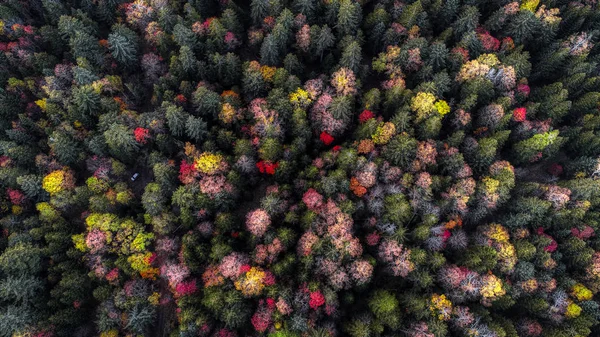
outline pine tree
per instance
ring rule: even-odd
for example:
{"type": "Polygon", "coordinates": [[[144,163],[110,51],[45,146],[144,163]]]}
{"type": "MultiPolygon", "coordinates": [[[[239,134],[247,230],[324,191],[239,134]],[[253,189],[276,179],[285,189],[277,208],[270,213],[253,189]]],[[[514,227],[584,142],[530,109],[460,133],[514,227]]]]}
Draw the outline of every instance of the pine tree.
{"type": "Polygon", "coordinates": [[[181,47],[179,55],[178,60],[181,65],[183,71],[188,75],[193,74],[197,67],[198,62],[193,52],[189,47],[185,45],[181,47]]]}
{"type": "Polygon", "coordinates": [[[281,49],[278,43],[276,35],[273,33],[266,37],[262,45],[260,50],[261,62],[262,64],[275,66],[279,64],[283,55],[279,54],[281,49]]]}
{"type": "Polygon", "coordinates": [[[457,19],[453,24],[454,32],[456,37],[461,37],[465,34],[469,32],[473,32],[477,26],[479,21],[480,14],[478,9],[474,6],[464,6],[460,11],[459,17],[457,19]]]}
{"type": "Polygon", "coordinates": [[[13,246],[6,248],[0,256],[0,269],[3,271],[4,275],[11,275],[16,276],[24,274],[27,275],[34,275],[38,273],[42,270],[42,266],[41,261],[42,257],[40,249],[31,243],[18,243],[13,246]]]}
{"type": "Polygon", "coordinates": [[[205,87],[200,87],[193,93],[193,104],[194,102],[196,112],[201,116],[209,118],[215,118],[219,112],[221,99],[219,95],[213,91],[208,89],[205,87]]]}
{"type": "Polygon", "coordinates": [[[80,158],[81,153],[81,149],[76,141],[72,137],[67,134],[63,132],[56,131],[52,133],[50,138],[51,142],[50,146],[60,162],[66,165],[71,165],[76,163],[80,158]]]}
{"type": "Polygon", "coordinates": [[[390,292],[383,290],[376,290],[370,297],[368,303],[369,308],[373,313],[377,319],[387,326],[393,329],[397,328],[400,322],[401,316],[399,308],[399,303],[396,297],[390,292]]]}
{"type": "Polygon", "coordinates": [[[529,161],[535,160],[535,155],[541,154],[555,142],[561,142],[564,138],[559,137],[559,133],[558,129],[553,131],[537,134],[530,138],[519,142],[514,145],[515,154],[517,158],[520,163],[525,163],[529,161]]]}
{"type": "Polygon", "coordinates": [[[378,21],[368,33],[368,40],[372,42],[370,48],[374,54],[375,53],[382,51],[384,46],[384,41],[386,30],[386,25],[383,21],[378,21]]]}
{"type": "Polygon", "coordinates": [[[108,130],[103,133],[106,140],[106,143],[113,154],[123,160],[131,161],[135,159],[135,154],[139,146],[134,137],[132,130],[121,124],[114,123],[109,126],[108,130]]]}
{"type": "Polygon", "coordinates": [[[313,20],[314,19],[314,15],[317,9],[317,1],[313,0],[294,0],[293,7],[295,11],[295,12],[300,13],[306,16],[309,22],[313,20]]]}
{"type": "Polygon", "coordinates": [[[232,32],[237,36],[242,36],[244,32],[244,28],[241,20],[236,11],[230,8],[226,8],[222,13],[220,20],[222,24],[228,31],[232,32]]]}
{"type": "Polygon", "coordinates": [[[355,1],[349,0],[340,0],[340,5],[338,13],[336,29],[340,36],[348,35],[355,36],[360,24],[362,11],[359,3],[355,1]]]}
{"type": "Polygon", "coordinates": [[[68,14],[68,12],[64,5],[65,4],[58,3],[51,0],[42,0],[42,5],[44,10],[47,14],[46,18],[49,20],[52,25],[56,25],[58,23],[59,19],[68,14]]]}
{"type": "Polygon", "coordinates": [[[173,31],[173,40],[181,47],[187,46],[192,50],[196,50],[199,46],[198,38],[194,32],[189,28],[182,24],[179,23],[174,26],[173,31]]]}
{"type": "Polygon", "coordinates": [[[345,47],[340,60],[340,66],[351,69],[354,73],[358,73],[360,64],[362,60],[362,50],[359,43],[357,41],[353,41],[345,47]]]}
{"type": "Polygon", "coordinates": [[[30,174],[28,175],[24,175],[17,177],[16,181],[20,188],[25,194],[27,197],[35,200],[35,198],[43,194],[44,192],[42,189],[42,180],[40,176],[30,174]]]}
{"type": "Polygon", "coordinates": [[[228,53],[224,55],[219,54],[215,53],[211,59],[211,62],[215,72],[221,83],[226,86],[231,86],[239,82],[241,75],[242,71],[241,62],[239,56],[233,53],[228,53]]]}
{"type": "Polygon", "coordinates": [[[165,115],[166,119],[170,132],[174,136],[179,137],[184,134],[185,126],[189,114],[185,113],[182,108],[164,101],[162,108],[165,109],[165,115]]]}
{"type": "Polygon", "coordinates": [[[330,111],[334,118],[339,119],[344,121],[344,123],[348,123],[352,120],[353,114],[353,110],[354,100],[349,96],[339,96],[334,98],[331,104],[330,111]]]}
{"type": "Polygon", "coordinates": [[[514,39],[516,43],[523,44],[521,43],[526,43],[534,37],[534,33],[540,29],[540,22],[538,18],[531,11],[525,10],[521,10],[512,18],[506,28],[506,33],[514,39]]]}
{"type": "Polygon", "coordinates": [[[244,66],[245,69],[243,74],[242,83],[242,89],[244,94],[249,101],[264,94],[267,89],[267,85],[261,73],[253,69],[246,63],[244,66]]]}
{"type": "Polygon", "coordinates": [[[38,304],[40,294],[44,291],[45,287],[43,279],[30,275],[24,275],[12,276],[8,276],[0,281],[0,297],[7,301],[15,303],[25,303],[38,304]]]}
{"type": "Polygon", "coordinates": [[[269,0],[252,0],[250,5],[251,11],[250,15],[255,26],[256,25],[260,25],[265,17],[269,15],[270,7],[269,0]]]}
{"type": "Polygon", "coordinates": [[[557,120],[561,120],[569,111],[571,107],[571,101],[568,100],[569,92],[568,90],[563,88],[562,82],[558,82],[551,84],[534,91],[531,96],[531,99],[541,103],[536,111],[536,112],[540,119],[551,118],[557,120]]]}
{"type": "Polygon", "coordinates": [[[131,67],[137,65],[138,59],[138,37],[133,31],[123,25],[117,24],[112,27],[112,31],[108,38],[109,48],[113,57],[122,65],[126,67],[131,67]]]}
{"type": "Polygon", "coordinates": [[[100,96],[91,85],[85,85],[80,87],[73,87],[73,101],[76,111],[75,119],[80,119],[84,122],[89,122],[91,118],[96,116],[100,109],[100,96]]]}
{"type": "Polygon", "coordinates": [[[286,71],[291,74],[299,76],[303,73],[303,69],[304,69],[303,65],[295,54],[289,53],[289,55],[288,53],[284,59],[283,64],[283,65],[286,71]]]}
{"type": "Polygon", "coordinates": [[[460,6],[460,0],[448,0],[443,2],[443,5],[440,11],[439,16],[441,23],[438,28],[447,27],[450,23],[454,21],[455,17],[458,15],[460,6]]]}
{"type": "Polygon", "coordinates": [[[95,37],[89,34],[82,31],[76,31],[69,41],[69,45],[74,58],[84,58],[96,65],[102,64],[103,60],[103,53],[98,44],[95,37]]]}
{"type": "Polygon", "coordinates": [[[200,142],[208,136],[207,123],[200,118],[196,117],[190,115],[187,120],[186,125],[186,135],[197,142],[200,142]]]}
{"type": "Polygon", "coordinates": [[[125,328],[137,334],[144,334],[148,332],[156,318],[156,313],[154,307],[148,304],[146,305],[140,303],[135,305],[128,313],[128,319],[125,328]]]}
{"type": "Polygon", "coordinates": [[[418,0],[413,3],[409,5],[404,8],[401,15],[397,21],[403,26],[409,28],[417,24],[419,16],[423,13],[422,1],[418,0]]]}
{"type": "Polygon", "coordinates": [[[413,138],[405,134],[399,134],[394,137],[384,148],[382,155],[393,164],[400,167],[404,169],[408,169],[410,165],[416,156],[417,141],[413,138]]]}
{"type": "MultiPolygon", "coordinates": [[[[326,51],[333,46],[335,42],[335,38],[330,28],[326,24],[324,26],[318,29],[315,38],[311,38],[311,41],[314,41],[314,45],[315,53],[322,61],[325,51],[326,51]]],[[[311,30],[312,32],[312,27],[311,30]]]]}
{"type": "Polygon", "coordinates": [[[34,312],[32,307],[25,305],[18,306],[12,305],[5,305],[0,311],[0,336],[12,336],[16,334],[20,334],[25,333],[27,328],[35,323],[40,317],[34,312]]]}

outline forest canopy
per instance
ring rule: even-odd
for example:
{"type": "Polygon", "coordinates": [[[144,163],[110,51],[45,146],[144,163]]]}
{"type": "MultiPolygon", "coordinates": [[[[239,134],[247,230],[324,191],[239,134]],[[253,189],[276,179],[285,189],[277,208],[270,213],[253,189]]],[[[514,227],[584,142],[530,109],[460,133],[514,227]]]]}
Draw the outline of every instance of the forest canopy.
{"type": "Polygon", "coordinates": [[[595,0],[247,0],[3,0],[0,7],[0,337],[196,337],[342,337],[591,337],[600,335],[600,4],[595,0]]]}

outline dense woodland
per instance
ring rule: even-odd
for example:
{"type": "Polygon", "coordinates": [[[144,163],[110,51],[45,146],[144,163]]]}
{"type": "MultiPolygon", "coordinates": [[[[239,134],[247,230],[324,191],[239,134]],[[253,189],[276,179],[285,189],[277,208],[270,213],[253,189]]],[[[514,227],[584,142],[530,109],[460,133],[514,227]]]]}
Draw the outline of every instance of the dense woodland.
{"type": "Polygon", "coordinates": [[[600,337],[600,6],[596,0],[360,0],[135,0],[2,0],[0,10],[0,337],[175,336],[362,337],[600,337]]]}

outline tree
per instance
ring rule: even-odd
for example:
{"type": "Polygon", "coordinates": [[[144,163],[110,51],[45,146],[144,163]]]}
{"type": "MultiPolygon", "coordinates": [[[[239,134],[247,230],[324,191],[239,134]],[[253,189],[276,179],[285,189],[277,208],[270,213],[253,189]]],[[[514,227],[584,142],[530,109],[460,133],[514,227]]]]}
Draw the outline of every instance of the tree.
{"type": "Polygon", "coordinates": [[[461,10],[458,18],[453,24],[454,32],[456,37],[460,38],[466,33],[474,31],[479,21],[480,14],[478,9],[474,6],[464,6],[461,10]]]}
{"type": "Polygon", "coordinates": [[[294,7],[295,12],[300,13],[306,16],[309,21],[313,19],[315,12],[317,8],[317,4],[315,0],[295,0],[293,4],[293,9],[294,7]]]}
{"type": "Polygon", "coordinates": [[[85,85],[80,87],[75,87],[73,90],[73,102],[76,108],[77,115],[75,117],[79,117],[85,121],[89,121],[91,117],[96,116],[99,110],[100,106],[100,95],[94,90],[92,86],[85,85]]]}
{"type": "Polygon", "coordinates": [[[411,27],[417,23],[419,16],[423,14],[423,7],[421,2],[422,1],[418,0],[413,3],[407,6],[402,12],[400,16],[398,21],[402,26],[407,27],[411,27]]]}
{"type": "Polygon", "coordinates": [[[316,37],[311,41],[314,41],[315,54],[319,56],[322,61],[324,52],[333,46],[335,42],[335,38],[330,28],[326,25],[322,26],[324,27],[316,29],[316,37]]]}
{"type": "Polygon", "coordinates": [[[39,273],[42,269],[41,252],[39,248],[35,247],[30,243],[21,243],[8,248],[0,255],[0,267],[4,274],[16,276],[24,274],[27,275],[33,275],[39,273]]]}
{"type": "Polygon", "coordinates": [[[360,24],[362,10],[359,3],[355,1],[349,0],[340,0],[340,4],[338,13],[336,30],[337,30],[340,36],[348,35],[355,36],[360,24]]]}
{"type": "Polygon", "coordinates": [[[195,106],[197,113],[201,116],[206,117],[211,119],[216,118],[219,111],[221,103],[221,99],[219,95],[213,91],[205,87],[202,86],[197,88],[193,95],[193,102],[195,106]]]}
{"type": "Polygon", "coordinates": [[[156,313],[154,307],[148,304],[137,304],[128,312],[128,319],[125,328],[137,334],[145,334],[152,325],[155,318],[156,313]]]}
{"type": "Polygon", "coordinates": [[[444,68],[446,64],[448,55],[448,50],[446,44],[440,42],[436,42],[431,45],[428,56],[427,63],[431,65],[434,71],[436,71],[444,68]]]}
{"type": "Polygon", "coordinates": [[[136,141],[132,130],[121,124],[114,123],[109,126],[108,130],[103,133],[106,140],[106,143],[113,154],[123,160],[130,161],[134,159],[136,150],[140,147],[136,141]]]}
{"type": "Polygon", "coordinates": [[[394,137],[385,147],[383,152],[383,156],[393,164],[400,167],[408,170],[409,166],[416,157],[417,141],[413,138],[405,134],[399,134],[394,137]]]}
{"type": "Polygon", "coordinates": [[[242,81],[242,89],[244,94],[247,98],[249,100],[259,97],[266,91],[267,85],[264,78],[259,70],[252,64],[245,63],[244,67],[244,71],[242,81]]]}
{"type": "Polygon", "coordinates": [[[76,163],[80,159],[81,149],[78,143],[69,135],[63,132],[55,131],[50,138],[51,142],[50,146],[60,162],[66,165],[71,165],[76,163]]]}
{"type": "Polygon", "coordinates": [[[148,214],[152,216],[156,216],[163,212],[165,209],[167,199],[162,190],[159,184],[155,183],[151,183],[145,186],[144,192],[142,196],[142,204],[145,210],[148,214]]]}
{"type": "Polygon", "coordinates": [[[168,127],[172,135],[178,137],[184,134],[185,127],[185,123],[190,115],[183,111],[183,108],[164,101],[161,108],[165,110],[165,115],[168,127]]]}
{"type": "Polygon", "coordinates": [[[136,66],[138,61],[138,37],[133,31],[121,24],[113,25],[111,34],[109,34],[108,39],[109,48],[112,55],[122,66],[127,67],[136,66]]]}
{"type": "Polygon", "coordinates": [[[4,279],[0,281],[0,296],[3,300],[12,302],[12,303],[35,304],[40,300],[40,296],[45,288],[45,284],[41,278],[25,274],[14,276],[8,276],[4,279]]]}
{"type": "Polygon", "coordinates": [[[258,25],[262,22],[265,17],[269,15],[270,7],[269,0],[252,0],[250,6],[251,11],[250,15],[254,24],[258,25]]]}
{"type": "Polygon", "coordinates": [[[240,76],[242,72],[241,62],[239,56],[233,53],[228,53],[224,55],[216,53],[211,57],[211,63],[214,70],[219,80],[223,85],[227,86],[231,86],[239,82],[240,76]]]}
{"type": "Polygon", "coordinates": [[[399,302],[393,294],[384,290],[377,290],[369,297],[368,304],[369,308],[378,320],[385,325],[393,329],[397,328],[399,326],[401,315],[399,308],[399,302]]]}
{"type": "Polygon", "coordinates": [[[173,31],[173,38],[176,43],[181,47],[185,46],[189,48],[194,51],[198,48],[200,44],[199,44],[197,36],[191,29],[180,23],[179,23],[174,26],[173,31]]]}
{"type": "Polygon", "coordinates": [[[99,65],[103,63],[102,51],[96,41],[95,37],[91,35],[81,31],[77,31],[74,36],[70,38],[69,43],[73,55],[76,59],[80,58],[84,58],[96,65],[99,65]]]}
{"type": "Polygon", "coordinates": [[[357,41],[353,41],[345,47],[340,60],[340,66],[348,68],[352,70],[353,72],[358,73],[359,69],[362,59],[362,50],[359,43],[357,41]]]}
{"type": "Polygon", "coordinates": [[[271,65],[277,65],[280,63],[282,56],[280,52],[281,48],[278,43],[276,35],[272,33],[266,37],[260,49],[261,61],[262,64],[271,65]]]}
{"type": "Polygon", "coordinates": [[[183,71],[189,76],[189,75],[193,74],[197,67],[198,62],[192,50],[187,46],[185,45],[181,47],[178,59],[183,71]]]}
{"type": "Polygon", "coordinates": [[[42,177],[35,175],[23,175],[18,177],[17,177],[16,181],[19,185],[21,189],[25,194],[29,198],[33,199],[39,196],[43,193],[42,186],[42,177]]]}
{"type": "Polygon", "coordinates": [[[534,32],[538,31],[540,27],[540,23],[533,12],[526,10],[522,10],[517,13],[514,17],[512,17],[506,29],[506,33],[513,37],[514,40],[519,44],[527,42],[533,38],[534,32]]]}
{"type": "Polygon", "coordinates": [[[515,154],[520,163],[523,163],[536,160],[536,156],[541,155],[543,151],[547,149],[551,145],[555,142],[560,142],[563,138],[558,136],[560,131],[555,130],[554,131],[543,133],[537,134],[530,138],[519,142],[514,145],[515,154]]]}
{"type": "Polygon", "coordinates": [[[5,337],[10,337],[16,334],[24,333],[26,329],[38,320],[39,316],[34,313],[33,308],[26,306],[19,306],[9,305],[0,310],[0,336],[5,337]]]}
{"type": "Polygon", "coordinates": [[[186,135],[197,142],[200,142],[208,136],[207,123],[203,119],[196,117],[190,115],[187,120],[186,127],[186,135]]]}

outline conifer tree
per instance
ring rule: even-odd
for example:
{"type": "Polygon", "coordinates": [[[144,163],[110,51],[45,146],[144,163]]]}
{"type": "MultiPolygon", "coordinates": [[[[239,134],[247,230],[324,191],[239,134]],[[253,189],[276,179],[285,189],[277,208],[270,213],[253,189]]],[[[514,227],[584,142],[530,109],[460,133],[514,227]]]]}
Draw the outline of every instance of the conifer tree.
{"type": "Polygon", "coordinates": [[[106,143],[113,154],[118,157],[122,159],[126,159],[127,158],[129,162],[133,159],[135,151],[138,149],[138,143],[136,142],[132,131],[125,126],[117,123],[113,123],[104,134],[105,140],[106,138],[106,143]]]}
{"type": "Polygon", "coordinates": [[[112,31],[108,38],[109,48],[113,57],[123,66],[132,66],[138,63],[138,39],[136,34],[128,28],[122,25],[117,24],[112,27],[112,31]]]}
{"type": "Polygon", "coordinates": [[[354,36],[359,28],[359,24],[361,20],[361,8],[359,3],[354,1],[348,0],[341,0],[339,3],[339,9],[338,13],[336,29],[340,36],[349,35],[354,36]]]}

